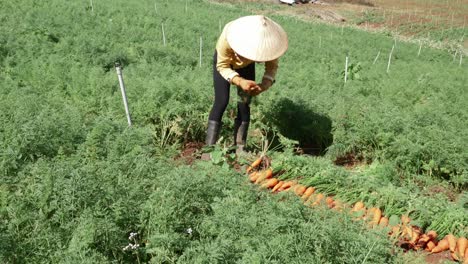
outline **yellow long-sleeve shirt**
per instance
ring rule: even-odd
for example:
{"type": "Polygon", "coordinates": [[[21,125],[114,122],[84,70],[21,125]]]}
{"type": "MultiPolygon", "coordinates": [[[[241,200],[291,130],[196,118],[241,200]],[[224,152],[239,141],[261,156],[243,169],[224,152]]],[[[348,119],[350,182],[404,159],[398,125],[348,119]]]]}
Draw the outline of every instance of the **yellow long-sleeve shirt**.
{"type": "MultiPolygon", "coordinates": [[[[243,68],[254,62],[254,61],[244,58],[237,54],[235,52],[230,46],[227,40],[226,33],[229,23],[224,27],[224,28],[217,42],[216,48],[217,54],[217,63],[216,68],[223,78],[227,80],[232,80],[232,78],[239,75],[235,70],[238,69],[243,68]]],[[[278,59],[273,60],[265,62],[265,72],[263,77],[272,81],[275,79],[276,74],[278,67],[278,59]]]]}

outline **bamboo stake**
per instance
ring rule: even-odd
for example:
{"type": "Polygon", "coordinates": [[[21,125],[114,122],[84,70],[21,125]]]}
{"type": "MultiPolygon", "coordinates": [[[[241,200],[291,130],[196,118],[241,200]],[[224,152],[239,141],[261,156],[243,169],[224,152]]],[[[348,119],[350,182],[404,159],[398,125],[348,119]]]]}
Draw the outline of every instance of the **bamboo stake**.
{"type": "Polygon", "coordinates": [[[185,13],[187,13],[188,9],[188,0],[186,0],[185,3],[185,13]]]}
{"type": "Polygon", "coordinates": [[[124,82],[123,80],[122,69],[119,63],[115,63],[115,66],[118,77],[120,87],[124,105],[125,110],[128,124],[130,126],[132,126],[132,123],[129,109],[128,104],[125,88],[124,82]]]}
{"type": "Polygon", "coordinates": [[[164,27],[164,23],[162,23],[162,29],[163,41],[163,45],[166,46],[166,39],[164,27]]]}
{"type": "Polygon", "coordinates": [[[462,65],[463,53],[460,53],[460,58],[459,65],[461,68],[462,65]]]}
{"type": "Polygon", "coordinates": [[[319,40],[319,48],[321,48],[322,42],[322,38],[320,35],[319,40]]]}
{"type": "Polygon", "coordinates": [[[419,48],[417,57],[418,56],[419,58],[421,51],[422,47],[422,43],[420,39],[419,41],[420,45],[419,48]]]}
{"type": "Polygon", "coordinates": [[[380,55],[381,51],[379,49],[378,53],[373,62],[373,66],[375,64],[378,59],[380,55]]]}
{"type": "Polygon", "coordinates": [[[455,62],[458,52],[458,50],[456,50],[453,56],[453,62],[455,62]]]}
{"type": "Polygon", "coordinates": [[[202,67],[202,53],[203,41],[201,36],[200,38],[200,45],[199,60],[199,67],[202,67]]]}
{"type": "Polygon", "coordinates": [[[342,25],[341,30],[341,35],[343,35],[344,25],[342,25]]]}
{"type": "Polygon", "coordinates": [[[157,14],[158,13],[156,1],[154,4],[155,13],[157,14]]]}
{"type": "Polygon", "coordinates": [[[90,0],[90,3],[92,12],[94,12],[93,0],[90,0]]]}
{"type": "Polygon", "coordinates": [[[389,56],[387,68],[387,73],[389,73],[390,66],[391,64],[391,60],[392,56],[395,46],[393,45],[390,53],[389,56]]]}
{"type": "Polygon", "coordinates": [[[344,83],[348,82],[347,81],[348,71],[348,66],[349,58],[347,54],[345,62],[345,70],[344,83]]]}

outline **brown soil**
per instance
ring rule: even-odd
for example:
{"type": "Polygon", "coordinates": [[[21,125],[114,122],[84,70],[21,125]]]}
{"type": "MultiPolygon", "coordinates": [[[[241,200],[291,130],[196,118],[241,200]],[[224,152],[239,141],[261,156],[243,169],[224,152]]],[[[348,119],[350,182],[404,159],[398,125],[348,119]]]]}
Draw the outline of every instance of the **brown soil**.
{"type": "Polygon", "coordinates": [[[175,160],[180,161],[187,165],[191,165],[198,157],[201,149],[204,145],[204,143],[202,142],[186,142],[180,154],[175,159],[175,160]]]}
{"type": "MultiPolygon", "coordinates": [[[[297,4],[293,6],[283,5],[284,7],[279,9],[275,8],[273,12],[281,14],[292,15],[305,20],[319,20],[331,23],[345,23],[349,25],[357,26],[366,30],[390,30],[396,35],[406,38],[416,36],[430,38],[431,31],[444,31],[447,39],[441,42],[438,46],[447,46],[454,41],[466,50],[468,50],[468,39],[461,42],[462,36],[458,36],[454,35],[453,29],[465,29],[468,15],[468,0],[433,1],[425,0],[321,0],[322,4],[297,4]]],[[[280,1],[274,0],[212,0],[218,2],[227,2],[238,4],[253,2],[280,5],[280,1]]],[[[265,10],[253,10],[258,13],[267,13],[272,12],[265,10]]]]}
{"type": "MultiPolygon", "coordinates": [[[[425,258],[426,262],[432,264],[441,264],[451,260],[450,251],[446,250],[448,251],[440,252],[441,253],[428,254],[425,258]]],[[[452,262],[455,263],[457,262],[452,262]]]]}
{"type": "Polygon", "coordinates": [[[339,157],[334,161],[335,165],[341,166],[347,169],[353,169],[356,167],[366,164],[362,157],[358,157],[351,153],[348,154],[340,157],[339,157]]]}

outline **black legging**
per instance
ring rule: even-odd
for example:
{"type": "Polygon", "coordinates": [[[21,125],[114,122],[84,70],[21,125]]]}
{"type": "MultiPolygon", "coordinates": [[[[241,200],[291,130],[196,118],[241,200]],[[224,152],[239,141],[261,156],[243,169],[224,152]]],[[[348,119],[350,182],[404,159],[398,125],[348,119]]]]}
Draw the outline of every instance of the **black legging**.
{"type": "MultiPolygon", "coordinates": [[[[217,58],[217,54],[215,51],[213,62],[213,76],[215,96],[215,100],[211,111],[209,116],[209,120],[221,122],[223,114],[229,102],[230,90],[230,83],[222,77],[220,73],[216,70],[217,58]]],[[[246,122],[250,122],[250,97],[248,102],[237,102],[237,119],[246,122]]],[[[246,67],[236,70],[240,76],[248,80],[255,80],[255,62],[246,67]]],[[[238,88],[238,93],[242,93],[242,89],[238,88]]]]}

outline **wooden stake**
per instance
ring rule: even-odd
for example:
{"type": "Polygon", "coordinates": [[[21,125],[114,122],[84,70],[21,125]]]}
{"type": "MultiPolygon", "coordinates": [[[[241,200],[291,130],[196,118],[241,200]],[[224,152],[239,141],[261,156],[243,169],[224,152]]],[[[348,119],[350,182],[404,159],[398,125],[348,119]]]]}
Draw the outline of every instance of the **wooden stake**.
{"type": "Polygon", "coordinates": [[[92,12],[94,12],[93,0],[90,0],[90,3],[92,12]]]}
{"type": "Polygon", "coordinates": [[[156,1],[154,4],[155,13],[158,13],[156,1]]]}
{"type": "Polygon", "coordinates": [[[187,13],[188,9],[188,0],[186,0],[185,3],[185,13],[187,13]]]}
{"type": "Polygon", "coordinates": [[[115,63],[115,66],[118,77],[119,84],[121,89],[121,92],[125,110],[128,123],[128,126],[132,126],[131,116],[130,113],[127,99],[124,82],[123,80],[122,69],[119,63],[115,63]]]}
{"type": "Polygon", "coordinates": [[[389,73],[390,66],[391,64],[391,60],[392,56],[395,46],[393,45],[390,53],[389,56],[387,68],[387,73],[389,73]]]}
{"type": "Polygon", "coordinates": [[[461,68],[462,65],[463,53],[460,53],[460,58],[459,65],[461,68]]]}
{"type": "Polygon", "coordinates": [[[458,50],[456,50],[453,56],[453,62],[455,62],[457,54],[458,54],[458,50]]]}
{"type": "Polygon", "coordinates": [[[322,38],[320,35],[319,40],[319,48],[321,48],[322,42],[322,38]]]}

